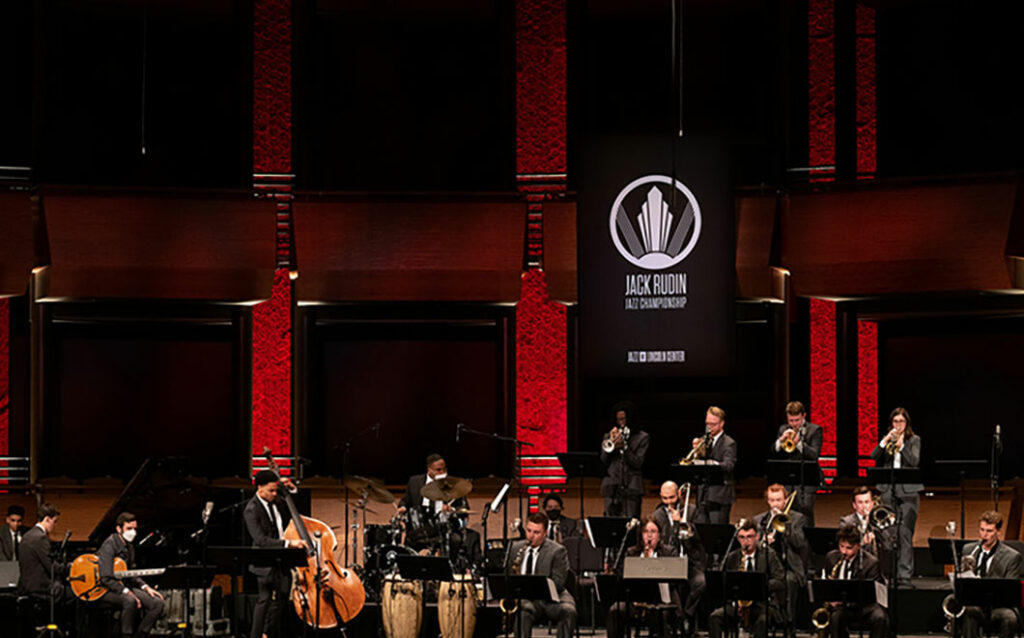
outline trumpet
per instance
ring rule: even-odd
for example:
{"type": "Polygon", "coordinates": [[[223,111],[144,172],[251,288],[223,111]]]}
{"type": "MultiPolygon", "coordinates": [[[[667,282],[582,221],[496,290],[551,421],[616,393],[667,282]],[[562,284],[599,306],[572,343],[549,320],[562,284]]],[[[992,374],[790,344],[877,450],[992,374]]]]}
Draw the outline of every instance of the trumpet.
{"type": "Polygon", "coordinates": [[[619,431],[618,435],[613,438],[612,433],[616,428],[613,428],[604,438],[601,446],[603,452],[610,454],[618,450],[623,450],[627,444],[630,433],[628,426],[623,426],[619,431]]]}
{"type": "Polygon", "coordinates": [[[783,451],[788,454],[795,451],[800,439],[800,434],[799,429],[794,429],[792,428],[783,433],[783,437],[785,437],[781,442],[780,446],[783,451]]]}
{"type": "Polygon", "coordinates": [[[897,437],[895,428],[892,428],[886,435],[883,440],[884,446],[883,446],[887,454],[894,456],[897,452],[902,443],[903,436],[901,432],[897,437]]]}
{"type": "Polygon", "coordinates": [[[690,465],[700,458],[706,458],[706,438],[703,437],[699,439],[699,444],[690,451],[686,456],[679,460],[678,465],[690,465]]]}

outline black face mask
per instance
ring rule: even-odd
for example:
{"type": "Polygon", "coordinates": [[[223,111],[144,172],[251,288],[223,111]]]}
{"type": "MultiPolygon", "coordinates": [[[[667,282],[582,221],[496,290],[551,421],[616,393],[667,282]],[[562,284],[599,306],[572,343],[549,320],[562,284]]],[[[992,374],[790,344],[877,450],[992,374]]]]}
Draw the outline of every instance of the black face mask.
{"type": "Polygon", "coordinates": [[[555,521],[560,518],[562,513],[560,509],[550,509],[545,511],[549,519],[550,520],[555,521]]]}

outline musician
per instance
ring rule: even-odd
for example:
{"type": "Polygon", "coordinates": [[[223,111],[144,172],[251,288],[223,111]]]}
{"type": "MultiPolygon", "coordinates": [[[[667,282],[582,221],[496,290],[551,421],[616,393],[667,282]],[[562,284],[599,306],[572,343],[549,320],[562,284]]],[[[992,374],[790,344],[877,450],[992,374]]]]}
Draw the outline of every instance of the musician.
{"type": "Polygon", "coordinates": [[[643,488],[642,469],[649,445],[649,435],[640,428],[635,415],[636,411],[631,402],[621,402],[613,408],[613,425],[605,440],[613,442],[614,448],[610,453],[602,446],[600,457],[606,468],[606,475],[602,481],[601,490],[604,501],[604,516],[640,517],[643,488]],[[628,438],[625,433],[628,428],[629,433],[628,438]]]}
{"type": "Polygon", "coordinates": [[[17,561],[18,549],[24,533],[28,530],[23,525],[25,511],[23,507],[19,505],[12,505],[8,508],[6,520],[6,526],[0,533],[0,561],[17,561]]]}
{"type": "MultiPolygon", "coordinates": [[[[842,526],[837,533],[838,549],[830,551],[826,556],[825,575],[829,578],[857,580],[870,580],[881,581],[881,571],[877,558],[866,551],[862,551],[860,530],[851,526],[842,526]]],[[[849,624],[853,621],[859,621],[869,627],[870,638],[884,638],[888,631],[888,618],[886,612],[877,602],[872,601],[863,604],[831,605],[829,628],[832,638],[849,638],[849,624]]]]}
{"type": "MultiPolygon", "coordinates": [[[[772,449],[775,455],[786,460],[803,461],[809,465],[814,465],[817,469],[818,485],[802,486],[797,489],[792,508],[803,515],[809,528],[814,526],[814,507],[817,488],[823,480],[823,474],[818,463],[823,437],[822,427],[806,420],[806,409],[800,401],[790,401],[785,409],[787,422],[779,427],[778,436],[773,445],[772,449]],[[787,441],[794,446],[792,451],[786,452],[787,441]]],[[[797,487],[788,485],[785,490],[791,492],[797,487]]]]}
{"type": "Polygon", "coordinates": [[[54,565],[50,556],[51,546],[49,535],[55,530],[60,517],[60,510],[47,502],[37,509],[37,524],[24,534],[19,545],[18,557],[19,565],[19,579],[18,588],[21,595],[50,596],[51,588],[58,599],[66,599],[69,595],[62,582],[52,580],[51,576],[54,565]]]}
{"type": "Polygon", "coordinates": [[[651,516],[659,528],[659,535],[663,542],[671,547],[673,555],[688,556],[688,590],[683,608],[682,625],[681,629],[684,635],[691,635],[696,627],[695,616],[700,600],[706,588],[705,568],[706,564],[706,553],[697,531],[696,525],[693,523],[697,510],[694,497],[690,502],[685,513],[691,532],[688,538],[680,540],[683,518],[684,492],[672,481],[665,481],[660,488],[659,495],[661,502],[651,516]]]}
{"type": "Polygon", "coordinates": [[[703,443],[711,449],[704,455],[708,462],[722,467],[724,481],[722,485],[701,486],[699,492],[699,510],[697,522],[728,524],[732,505],[735,500],[735,485],[733,472],[737,459],[737,445],[735,440],[724,432],[726,414],[724,410],[712,405],[707,411],[705,420],[706,436],[693,439],[694,449],[703,443]]]}
{"type": "Polygon", "coordinates": [[[114,577],[114,558],[121,558],[129,569],[133,569],[135,556],[132,542],[136,539],[138,523],[135,516],[128,512],[121,512],[115,520],[115,532],[104,540],[97,553],[100,583],[106,590],[99,600],[102,604],[121,609],[121,632],[125,637],[136,636],[142,638],[147,637],[164,610],[164,598],[162,594],[148,585],[140,578],[135,577],[120,579],[114,577]],[[142,619],[135,634],[136,618],[142,609],[142,619]]]}
{"type": "Polygon", "coordinates": [[[890,526],[883,530],[876,530],[871,521],[871,513],[877,504],[876,496],[873,489],[868,486],[858,486],[853,490],[852,497],[853,512],[840,518],[839,526],[855,526],[861,533],[861,546],[863,550],[868,552],[880,559],[883,564],[890,564],[882,557],[891,553],[894,544],[893,540],[894,528],[890,526]]]}
{"type": "MultiPolygon", "coordinates": [[[[271,470],[262,470],[256,474],[255,481],[257,491],[247,504],[243,512],[246,528],[253,541],[253,547],[276,548],[292,547],[305,548],[306,544],[301,540],[287,540],[283,538],[288,522],[288,512],[279,508],[276,501],[280,487],[278,476],[271,470]]],[[[250,566],[248,570],[257,576],[258,596],[254,609],[250,638],[265,638],[278,635],[282,608],[289,598],[291,583],[290,572],[276,568],[250,566]]]]}
{"type": "Polygon", "coordinates": [[[558,494],[552,493],[544,495],[543,504],[543,509],[548,518],[547,531],[547,537],[560,543],[565,538],[571,537],[579,534],[579,528],[576,520],[563,515],[564,505],[562,498],[558,494]]]}
{"type": "MultiPolygon", "coordinates": [[[[979,521],[979,541],[964,546],[963,557],[973,557],[976,565],[975,573],[982,578],[1020,579],[1024,570],[1024,564],[1020,553],[1000,541],[1003,518],[999,512],[990,510],[983,513],[979,521]]],[[[1009,638],[1019,632],[1019,618],[1013,609],[1005,608],[996,608],[991,610],[991,615],[987,616],[980,607],[967,606],[961,619],[964,638],[977,638],[984,630],[990,635],[997,635],[1001,638],[1009,638]]]]}
{"type": "Polygon", "coordinates": [[[568,556],[565,547],[547,538],[546,534],[548,518],[543,514],[533,513],[527,519],[525,527],[526,540],[517,540],[511,545],[509,554],[514,562],[509,568],[510,572],[518,563],[518,573],[525,575],[542,575],[552,579],[559,594],[560,602],[554,603],[544,600],[520,600],[520,612],[521,631],[516,634],[528,638],[531,634],[534,618],[538,615],[543,615],[553,622],[557,623],[557,638],[570,638],[573,633],[577,615],[575,601],[572,595],[565,587],[568,573],[568,556]]]}
{"type": "Polygon", "coordinates": [[[792,635],[799,592],[806,588],[807,578],[806,568],[809,549],[804,532],[806,520],[802,513],[795,510],[795,497],[790,511],[785,515],[785,510],[790,494],[783,485],[775,483],[768,486],[765,491],[765,497],[769,510],[755,516],[754,521],[761,534],[765,536],[767,542],[779,556],[785,572],[785,585],[786,601],[785,610],[788,629],[787,633],[792,635]],[[788,517],[783,530],[778,531],[774,528],[781,514],[788,517]]]}
{"type": "MultiPolygon", "coordinates": [[[[626,557],[635,557],[652,558],[677,556],[678,552],[669,544],[662,540],[659,524],[652,515],[647,517],[638,542],[626,550],[626,557]]],[[[671,632],[671,620],[673,612],[678,616],[682,612],[678,591],[670,586],[671,608],[657,608],[647,618],[652,636],[657,635],[667,638],[671,632]]],[[[626,628],[627,610],[625,601],[617,601],[609,610],[607,616],[607,634],[609,638],[622,638],[626,628]]],[[[637,603],[661,603],[661,601],[651,601],[635,600],[631,605],[630,615],[637,615],[637,603]]]]}
{"type": "MultiPolygon", "coordinates": [[[[898,542],[899,547],[898,566],[898,579],[909,579],[913,572],[913,539],[919,508],[919,492],[925,488],[921,483],[891,485],[881,483],[877,486],[882,496],[882,503],[895,511],[899,519],[898,542]]],[[[915,468],[920,467],[921,438],[914,433],[908,411],[901,407],[896,407],[890,415],[891,428],[871,454],[878,467],[915,468]]]]}
{"type": "Polygon", "coordinates": [[[426,457],[426,473],[410,476],[405,493],[399,502],[397,511],[399,515],[408,515],[406,544],[417,550],[433,547],[441,540],[436,526],[438,522],[447,522],[447,518],[454,512],[455,508],[468,508],[468,502],[463,498],[457,499],[450,504],[439,501],[433,501],[422,496],[421,491],[427,484],[445,479],[448,475],[446,461],[440,454],[432,453],[426,457]]]}
{"type": "Polygon", "coordinates": [[[480,533],[470,528],[468,523],[469,509],[457,510],[453,528],[450,537],[449,556],[458,571],[467,571],[473,574],[482,573],[483,563],[482,543],[480,533]]]}
{"type": "MultiPolygon", "coordinates": [[[[753,571],[766,573],[768,580],[767,604],[761,601],[751,603],[749,609],[749,620],[751,632],[755,638],[764,638],[767,634],[768,613],[772,615],[773,622],[778,622],[780,617],[778,600],[783,596],[785,574],[781,563],[775,551],[760,542],[760,535],[753,519],[741,519],[737,526],[736,538],[740,547],[731,551],[726,555],[723,565],[724,571],[753,571]]],[[[736,620],[732,613],[727,615],[725,608],[721,607],[712,612],[709,618],[709,638],[721,638],[726,622],[732,623],[736,620]]],[[[747,616],[742,610],[737,610],[738,615],[747,616]]]]}

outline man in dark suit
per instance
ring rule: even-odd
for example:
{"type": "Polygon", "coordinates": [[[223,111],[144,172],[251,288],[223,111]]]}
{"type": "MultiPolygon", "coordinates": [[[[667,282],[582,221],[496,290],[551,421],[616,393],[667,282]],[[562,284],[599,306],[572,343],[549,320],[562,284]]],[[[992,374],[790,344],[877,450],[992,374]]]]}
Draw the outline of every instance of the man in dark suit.
{"type": "Polygon", "coordinates": [[[550,493],[544,496],[542,507],[548,518],[547,537],[560,543],[566,538],[579,534],[579,528],[576,520],[563,515],[564,505],[562,498],[558,494],[550,493]]]}
{"type": "MultiPolygon", "coordinates": [[[[838,549],[830,551],[826,556],[825,574],[830,578],[839,579],[881,581],[881,572],[877,558],[866,551],[862,551],[860,531],[854,527],[844,526],[837,533],[838,549]]],[[[870,638],[884,638],[888,631],[888,618],[884,609],[873,601],[864,604],[830,605],[831,609],[829,629],[832,638],[848,638],[850,622],[857,620],[869,627],[870,638]]]]}
{"type": "Polygon", "coordinates": [[[452,515],[455,509],[462,508],[468,509],[468,502],[463,497],[450,504],[439,501],[433,501],[422,496],[422,489],[429,483],[447,478],[448,474],[445,459],[439,454],[434,453],[426,457],[426,473],[410,476],[404,496],[398,502],[398,514],[407,516],[407,524],[405,544],[414,549],[419,550],[440,544],[439,526],[446,522],[448,517],[452,515]]]}
{"type": "Polygon", "coordinates": [[[651,515],[659,528],[661,542],[669,546],[675,556],[688,556],[688,578],[686,599],[683,607],[682,630],[683,635],[691,635],[695,628],[695,615],[701,598],[706,588],[705,568],[706,564],[706,554],[694,521],[697,510],[694,497],[687,505],[680,489],[674,481],[666,481],[661,486],[659,494],[661,502],[651,515]],[[685,522],[688,526],[688,533],[683,533],[684,505],[686,509],[685,522]]]}
{"type": "Polygon", "coordinates": [[[23,535],[18,551],[19,571],[19,593],[37,596],[49,596],[53,587],[60,600],[67,597],[66,591],[60,581],[54,582],[51,576],[51,571],[54,567],[50,554],[51,546],[49,535],[53,532],[60,518],[60,511],[54,506],[45,502],[37,511],[37,524],[23,535]]]}
{"type": "Polygon", "coordinates": [[[139,638],[147,637],[164,610],[164,598],[162,594],[145,583],[141,578],[135,577],[120,579],[114,577],[114,558],[122,558],[129,570],[134,567],[134,549],[132,543],[136,537],[138,524],[135,516],[128,512],[121,512],[115,520],[115,531],[102,544],[97,553],[100,583],[107,590],[100,599],[101,603],[121,610],[122,634],[126,637],[135,636],[139,638]],[[135,634],[135,622],[141,608],[143,616],[135,634]]]}
{"type": "Polygon", "coordinates": [[[806,520],[802,513],[792,509],[785,515],[788,519],[783,526],[779,517],[783,515],[789,495],[785,487],[779,484],[772,484],[765,489],[765,497],[769,510],[758,514],[754,519],[756,527],[779,556],[785,572],[785,588],[786,596],[784,608],[788,635],[793,635],[798,595],[806,586],[807,580],[806,568],[809,549],[804,532],[806,520]],[[776,525],[782,529],[775,530],[776,525]]]}
{"type": "Polygon", "coordinates": [[[531,635],[534,619],[539,615],[543,615],[553,622],[557,623],[557,638],[569,638],[573,634],[577,615],[575,601],[572,595],[566,588],[568,572],[568,556],[565,547],[546,537],[547,517],[539,513],[533,513],[527,519],[525,527],[526,540],[517,540],[511,545],[509,555],[513,563],[508,566],[510,570],[518,564],[518,573],[524,575],[542,575],[551,579],[555,584],[559,597],[559,602],[551,602],[547,600],[524,600],[520,602],[520,624],[517,630],[517,636],[527,638],[531,635]]]}
{"type": "Polygon", "coordinates": [[[883,573],[891,573],[896,530],[894,524],[879,530],[871,521],[871,512],[878,504],[874,490],[868,486],[859,486],[853,490],[852,499],[853,512],[840,518],[839,526],[854,526],[861,532],[861,548],[879,559],[883,573]]]}
{"type": "Polygon", "coordinates": [[[0,561],[17,561],[18,548],[24,534],[27,530],[23,525],[23,521],[25,513],[24,508],[19,505],[11,505],[8,509],[6,520],[6,526],[0,532],[0,561]]]}
{"type": "MultiPolygon", "coordinates": [[[[801,513],[806,519],[807,526],[814,527],[814,508],[817,488],[823,480],[823,474],[818,462],[823,440],[822,426],[806,421],[806,409],[800,401],[790,401],[786,407],[787,423],[779,427],[778,436],[773,445],[773,452],[779,457],[786,460],[801,461],[816,468],[819,485],[803,486],[797,490],[792,509],[801,513]],[[793,448],[787,452],[788,446],[793,448]]],[[[797,486],[787,485],[786,490],[791,493],[797,486]]]]}
{"type": "Polygon", "coordinates": [[[636,410],[630,402],[622,402],[613,408],[613,425],[605,440],[613,442],[614,448],[611,452],[605,450],[602,443],[600,458],[606,469],[606,475],[602,480],[601,491],[604,502],[604,515],[636,518],[640,516],[643,488],[642,469],[649,446],[649,435],[641,429],[635,415],[636,410]]]}
{"type": "Polygon", "coordinates": [[[712,405],[707,411],[705,420],[706,436],[693,439],[694,448],[702,444],[706,446],[704,457],[708,463],[721,465],[724,480],[723,484],[710,486],[702,485],[699,492],[699,510],[697,522],[707,523],[728,524],[732,505],[735,500],[735,491],[734,470],[737,459],[737,442],[724,432],[726,414],[724,410],[712,405]]]}
{"type": "MultiPolygon", "coordinates": [[[[678,556],[678,551],[662,540],[659,523],[650,515],[644,522],[639,542],[626,550],[626,557],[660,558],[678,556]]],[[[666,638],[670,635],[673,611],[677,617],[681,612],[680,596],[675,589],[671,587],[670,592],[672,609],[656,607],[649,611],[647,618],[651,636],[659,636],[666,638]]],[[[608,638],[621,638],[625,634],[627,615],[637,616],[635,603],[654,603],[660,605],[662,600],[633,600],[631,614],[627,614],[627,607],[624,601],[615,602],[609,609],[606,621],[608,638]]]]}
{"type": "MultiPolygon", "coordinates": [[[[963,553],[963,557],[973,557],[976,566],[975,571],[980,578],[1020,579],[1022,575],[1022,556],[1015,550],[1000,541],[1003,518],[999,512],[990,510],[983,513],[979,521],[979,541],[965,545],[963,553]]],[[[1002,638],[1009,638],[1017,633],[1019,629],[1018,616],[1012,608],[996,608],[991,610],[991,615],[987,616],[980,607],[966,607],[961,621],[964,638],[977,638],[984,628],[990,636],[994,634],[1002,638]]]]}
{"type": "MultiPolygon", "coordinates": [[[[287,511],[278,507],[276,502],[279,489],[279,479],[273,471],[263,470],[256,474],[255,481],[257,492],[247,504],[243,512],[243,517],[254,547],[274,548],[293,547],[306,548],[305,542],[301,540],[288,541],[283,538],[283,532],[288,523],[286,519],[287,511]]],[[[289,597],[291,582],[289,572],[275,568],[250,566],[249,570],[257,576],[258,596],[255,604],[250,638],[263,638],[278,636],[282,607],[289,597]]]]}
{"type": "MultiPolygon", "coordinates": [[[[753,519],[741,519],[737,529],[736,538],[740,547],[726,554],[722,570],[729,571],[763,572],[768,576],[768,602],[751,602],[748,613],[737,610],[739,618],[749,618],[748,629],[755,638],[764,638],[767,634],[768,615],[771,614],[772,620],[777,623],[781,616],[779,602],[782,598],[785,587],[783,567],[775,551],[760,542],[760,535],[753,519]]],[[[733,622],[734,618],[731,613],[727,616],[725,608],[721,607],[712,612],[709,618],[709,638],[721,638],[727,622],[733,622]]]]}

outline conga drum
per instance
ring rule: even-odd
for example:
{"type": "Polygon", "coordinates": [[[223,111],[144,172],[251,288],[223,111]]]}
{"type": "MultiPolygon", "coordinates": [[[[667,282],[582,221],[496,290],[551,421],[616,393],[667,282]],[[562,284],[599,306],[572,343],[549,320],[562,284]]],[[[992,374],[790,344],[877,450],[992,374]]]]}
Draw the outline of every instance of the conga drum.
{"type": "Polygon", "coordinates": [[[470,576],[457,574],[454,582],[445,582],[439,583],[438,592],[438,619],[442,638],[472,638],[475,629],[477,608],[477,591],[474,581],[470,576]]]}
{"type": "Polygon", "coordinates": [[[394,575],[388,575],[384,581],[381,597],[381,605],[383,626],[387,638],[418,638],[422,624],[423,606],[423,595],[422,586],[419,581],[405,581],[394,575]]]}

